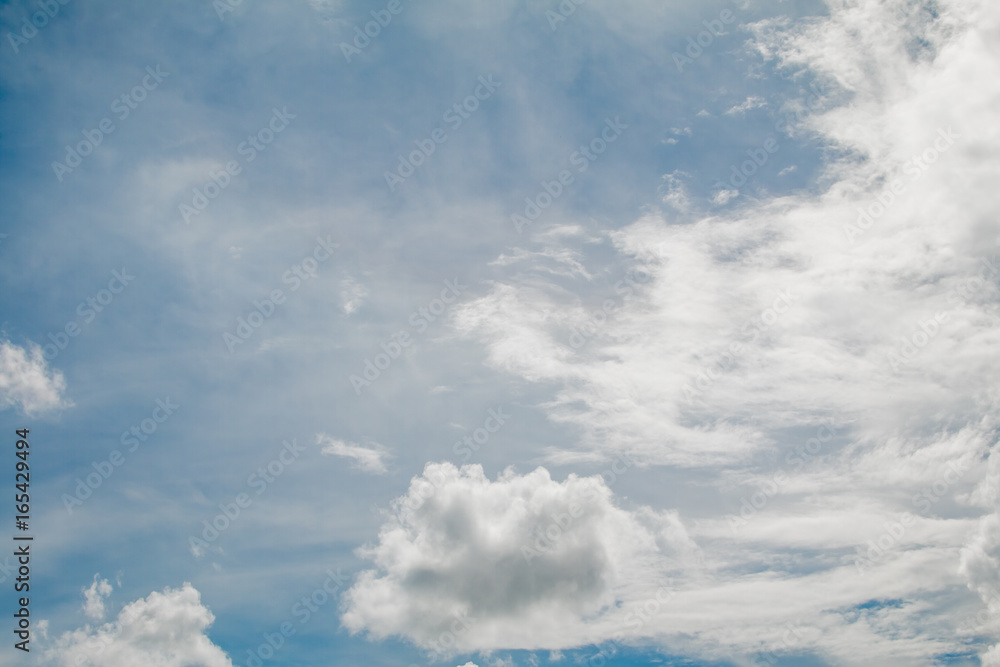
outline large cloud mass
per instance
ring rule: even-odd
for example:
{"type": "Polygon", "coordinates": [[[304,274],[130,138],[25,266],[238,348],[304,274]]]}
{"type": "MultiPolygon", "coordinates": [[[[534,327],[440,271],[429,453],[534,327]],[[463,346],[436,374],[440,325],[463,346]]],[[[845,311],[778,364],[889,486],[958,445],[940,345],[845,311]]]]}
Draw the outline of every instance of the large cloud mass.
{"type": "MultiPolygon", "coordinates": [[[[809,115],[781,130],[810,135],[830,148],[822,192],[751,201],[743,196],[735,207],[683,206],[651,213],[609,236],[621,259],[639,267],[630,274],[582,267],[579,280],[606,280],[608,301],[575,303],[569,286],[541,280],[545,266],[499,279],[491,292],[457,310],[458,330],[485,343],[489,365],[527,380],[557,385],[555,400],[543,406],[552,419],[578,427],[583,439],[575,449],[551,452],[554,461],[624,452],[639,463],[709,470],[721,492],[735,498],[728,513],[699,522],[690,532],[715,567],[710,581],[681,583],[676,603],[689,605],[686,619],[662,615],[643,632],[715,658],[792,647],[775,639],[788,621],[802,624],[794,650],[815,651],[850,664],[919,664],[939,655],[967,652],[966,638],[997,635],[996,581],[1000,580],[996,487],[1000,290],[1000,190],[996,186],[1000,157],[1000,6],[973,0],[831,0],[829,16],[796,23],[773,21],[751,25],[752,47],[776,70],[826,91],[809,115]],[[956,628],[986,605],[994,615],[971,630],[956,628]]],[[[560,256],[571,239],[536,234],[525,254],[560,256]]],[[[666,204],[677,203],[682,184],[674,177],[666,204]]],[[[790,99],[779,115],[804,105],[790,99]]],[[[996,647],[981,659],[996,662],[996,647]]]]}
{"type": "Polygon", "coordinates": [[[161,593],[155,592],[124,607],[115,622],[95,627],[88,626],[62,635],[45,654],[50,663],[62,667],[78,667],[82,664],[97,667],[133,667],[140,665],[147,667],[233,667],[232,663],[222,650],[213,644],[205,634],[206,629],[214,622],[214,615],[201,604],[199,592],[186,582],[180,590],[167,588],[161,593]]]}
{"type": "MultiPolygon", "coordinates": [[[[401,634],[432,650],[573,645],[594,631],[603,636],[616,599],[639,588],[663,584],[668,570],[691,558],[694,547],[673,515],[626,511],[615,506],[610,489],[601,476],[554,481],[543,467],[522,476],[508,469],[495,481],[488,480],[479,465],[428,464],[423,474],[413,479],[407,495],[397,500],[394,514],[381,530],[378,543],[362,552],[379,567],[363,573],[345,597],[347,608],[342,621],[353,632],[367,629],[374,637],[401,634]]],[[[614,466],[625,473],[626,463],[619,460],[614,466]]]]}

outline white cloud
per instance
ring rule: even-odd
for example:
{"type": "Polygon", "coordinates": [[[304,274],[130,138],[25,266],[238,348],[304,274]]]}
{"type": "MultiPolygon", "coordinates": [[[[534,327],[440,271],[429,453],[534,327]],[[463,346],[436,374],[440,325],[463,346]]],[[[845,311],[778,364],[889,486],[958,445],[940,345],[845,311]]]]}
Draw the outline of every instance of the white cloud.
{"type": "Polygon", "coordinates": [[[621,625],[622,610],[615,606],[616,601],[649,594],[671,572],[690,565],[695,548],[675,515],[643,509],[634,513],[618,508],[601,476],[582,478],[572,475],[562,482],[553,481],[544,467],[522,476],[508,468],[494,482],[487,479],[479,465],[428,464],[421,476],[413,478],[408,493],[394,502],[394,513],[380,531],[378,543],[359,552],[378,567],[361,573],[345,597],[344,625],[353,633],[365,630],[375,639],[399,634],[435,652],[525,648],[560,648],[599,640],[621,625]]]}
{"type": "MultiPolygon", "coordinates": [[[[643,464],[693,468],[710,478],[729,508],[690,524],[708,570],[681,577],[676,601],[687,616],[664,612],[641,631],[676,650],[717,658],[780,648],[785,623],[801,624],[796,650],[815,652],[843,664],[917,664],[941,654],[969,650],[957,637],[954,608],[975,613],[985,602],[994,619],[982,634],[1000,639],[1000,606],[986,588],[1000,580],[1000,513],[988,480],[997,478],[1000,281],[999,191],[995,186],[1000,146],[994,101],[1000,96],[1000,5],[970,0],[942,0],[934,13],[906,0],[831,2],[829,17],[798,24],[761,23],[753,26],[757,47],[793,75],[804,69],[851,102],[804,118],[803,125],[848,156],[830,163],[823,177],[830,186],[820,194],[785,197],[710,216],[693,209],[675,176],[666,179],[665,214],[653,212],[610,235],[620,256],[651,275],[603,319],[565,300],[566,282],[556,287],[512,276],[496,281],[490,293],[456,308],[454,326],[485,345],[490,366],[530,381],[558,387],[542,406],[552,420],[580,428],[580,441],[549,453],[550,461],[625,452],[643,464]],[[736,534],[729,521],[755,492],[765,500],[736,534]],[[891,545],[861,574],[857,555],[881,538],[891,545]],[[836,436],[821,442],[813,437],[828,418],[838,424],[836,436]],[[586,346],[571,343],[583,314],[587,318],[586,346]],[[918,517],[898,538],[895,525],[905,511],[918,517]],[[760,492],[780,471],[784,476],[771,494],[760,492]]],[[[982,659],[996,661],[997,645],[982,659]]]]}
{"type": "Polygon", "coordinates": [[[92,584],[89,588],[82,589],[85,599],[83,610],[86,616],[94,621],[99,621],[103,619],[105,614],[104,603],[104,598],[108,597],[112,592],[112,588],[108,581],[103,579],[99,579],[99,575],[95,574],[92,584]]]}
{"type": "Polygon", "coordinates": [[[489,264],[492,266],[506,266],[527,261],[532,261],[534,270],[549,272],[554,275],[561,275],[569,277],[578,275],[588,280],[592,278],[580,261],[580,255],[577,251],[561,248],[546,248],[538,252],[528,251],[522,248],[514,248],[511,256],[503,253],[489,264]]]}
{"type": "Polygon", "coordinates": [[[387,473],[386,461],[393,457],[388,449],[377,443],[370,443],[366,446],[340,440],[325,434],[317,434],[317,444],[324,445],[321,453],[352,459],[355,467],[364,471],[379,474],[387,473]]]}
{"type": "Polygon", "coordinates": [[[363,304],[365,299],[368,295],[368,291],[364,286],[350,278],[341,281],[341,288],[340,295],[343,303],[342,307],[345,315],[349,316],[359,309],[363,304]]]}
{"type": "Polygon", "coordinates": [[[711,199],[712,203],[721,206],[726,204],[740,194],[738,189],[725,189],[723,188],[716,192],[711,199]]]}
{"type": "Polygon", "coordinates": [[[76,667],[85,659],[96,667],[133,667],[137,665],[148,667],[233,667],[232,661],[204,633],[214,620],[212,613],[202,605],[198,591],[186,582],[182,588],[175,590],[167,588],[161,593],[155,592],[126,606],[114,622],[95,627],[88,626],[63,634],[44,652],[49,663],[61,667],[76,667]]]}
{"type": "Polygon", "coordinates": [[[750,96],[742,103],[732,107],[725,112],[726,115],[745,114],[747,111],[767,106],[766,100],[758,96],[750,96]]]}
{"type": "Polygon", "coordinates": [[[61,372],[49,369],[40,346],[30,342],[27,349],[5,340],[0,340],[0,410],[18,405],[26,415],[30,416],[52,410],[66,408],[73,404],[62,396],[66,389],[66,382],[61,372]]]}
{"type": "Polygon", "coordinates": [[[663,184],[660,188],[662,202],[681,212],[687,212],[690,208],[690,202],[686,187],[679,176],[687,176],[687,174],[676,169],[673,173],[662,175],[663,184]]]}
{"type": "MultiPolygon", "coordinates": [[[[987,629],[995,636],[1000,636],[1000,443],[993,447],[988,460],[986,476],[970,498],[970,503],[993,510],[979,520],[978,530],[962,548],[960,570],[967,580],[970,589],[979,595],[991,617],[987,629]]],[[[982,665],[1000,665],[1000,641],[982,656],[982,665]]]]}

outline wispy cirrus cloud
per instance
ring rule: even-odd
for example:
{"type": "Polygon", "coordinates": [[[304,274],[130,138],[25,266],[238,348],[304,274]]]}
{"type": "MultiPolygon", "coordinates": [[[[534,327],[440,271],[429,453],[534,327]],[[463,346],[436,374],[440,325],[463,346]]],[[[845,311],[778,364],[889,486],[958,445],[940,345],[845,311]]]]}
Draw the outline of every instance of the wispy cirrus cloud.
{"type": "MultiPolygon", "coordinates": [[[[998,576],[995,497],[988,492],[999,453],[996,392],[1000,267],[996,263],[999,198],[990,182],[997,163],[977,146],[1000,150],[991,103],[1000,92],[1000,62],[987,43],[1000,24],[1000,9],[956,0],[939,13],[907,2],[832,3],[828,18],[798,25],[777,21],[754,24],[751,47],[784,72],[818,77],[853,101],[803,119],[801,126],[844,152],[825,169],[829,185],[816,193],[762,199],[714,216],[692,204],[674,178],[664,201],[672,210],[652,211],[609,235],[622,263],[639,266],[652,277],[601,325],[582,351],[570,355],[571,324],[588,314],[588,307],[562,297],[568,287],[512,275],[498,277],[488,294],[460,306],[454,321],[459,332],[485,345],[487,364],[520,379],[555,387],[553,399],[538,406],[555,422],[573,426],[582,435],[573,452],[624,453],[645,465],[696,470],[729,499],[690,533],[716,568],[711,582],[692,582],[678,597],[714,619],[726,616],[727,637],[711,635],[732,650],[752,653],[760,638],[795,619],[777,606],[748,604],[746,616],[734,611],[753,589],[760,599],[795,599],[796,617],[809,627],[796,646],[857,665],[859,653],[898,665],[961,649],[950,604],[969,610],[993,602],[984,583],[998,576]],[[976,81],[975,92],[955,104],[954,81],[976,81]],[[837,423],[836,435],[821,442],[815,435],[823,423],[837,423]],[[898,625],[926,628],[903,639],[888,629],[898,625]],[[953,629],[939,632],[918,622],[925,616],[953,629]],[[748,570],[768,573],[748,578],[732,574],[748,570]],[[827,593],[810,597],[809,586],[827,593]],[[863,243],[851,231],[863,228],[863,243]]],[[[673,618],[645,629],[668,644],[721,659],[708,640],[683,640],[677,633],[705,633],[706,628],[673,618]]],[[[751,97],[731,113],[766,107],[764,101],[751,97]]],[[[582,260],[595,283],[608,272],[582,260]]],[[[552,462],[573,455],[550,450],[552,462]]],[[[996,648],[981,655],[987,665],[996,648]]]]}
{"type": "Polygon", "coordinates": [[[358,469],[375,474],[384,474],[388,472],[386,464],[392,457],[391,451],[377,443],[370,443],[366,445],[362,445],[337,439],[325,434],[318,434],[316,440],[318,444],[323,445],[322,453],[352,460],[352,465],[358,469]]]}

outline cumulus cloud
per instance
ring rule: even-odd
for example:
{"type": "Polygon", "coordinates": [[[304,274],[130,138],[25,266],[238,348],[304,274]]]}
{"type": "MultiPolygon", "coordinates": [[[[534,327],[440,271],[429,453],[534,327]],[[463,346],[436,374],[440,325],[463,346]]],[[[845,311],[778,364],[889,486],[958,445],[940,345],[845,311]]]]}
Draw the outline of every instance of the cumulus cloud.
{"type": "Polygon", "coordinates": [[[233,667],[233,664],[221,649],[212,643],[205,633],[214,621],[212,613],[202,605],[198,591],[186,582],[180,589],[167,588],[161,593],[155,592],[124,607],[115,621],[95,627],[87,626],[64,634],[44,651],[48,663],[62,667],[75,667],[85,660],[96,667],[133,667],[140,664],[149,667],[233,667]]]}
{"type": "Polygon", "coordinates": [[[64,398],[66,384],[63,374],[58,371],[49,369],[40,346],[31,342],[26,349],[7,340],[0,340],[0,410],[18,406],[28,416],[71,406],[71,402],[64,398]]]}
{"type": "Polygon", "coordinates": [[[355,468],[371,473],[382,474],[387,473],[386,463],[392,456],[391,452],[383,446],[377,443],[370,443],[366,446],[333,438],[325,434],[317,434],[317,444],[324,445],[321,453],[351,459],[355,468]]]}
{"type": "MultiPolygon", "coordinates": [[[[796,650],[817,652],[846,664],[910,664],[969,649],[957,637],[952,609],[999,611],[985,586],[1000,579],[1000,517],[987,480],[996,478],[1000,361],[1000,261],[1000,191],[995,187],[1000,141],[994,110],[1000,94],[1000,6],[979,1],[835,0],[824,18],[797,24],[775,21],[752,25],[753,48],[787,75],[814,77],[846,103],[809,116],[793,130],[812,133],[843,155],[826,166],[824,191],[754,202],[720,213],[697,210],[673,176],[667,180],[666,212],[651,212],[610,235],[620,261],[638,267],[649,280],[615,289],[609,308],[586,308],[565,298],[567,282],[549,286],[515,276],[499,278],[487,295],[456,307],[454,326],[485,346],[487,363],[501,371],[557,388],[542,406],[552,420],[579,428],[580,442],[549,454],[551,460],[571,460],[574,455],[626,453],[641,465],[693,468],[731,500],[728,508],[690,528],[712,575],[683,581],[676,599],[689,616],[660,615],[642,630],[673,647],[723,660],[736,651],[790,650],[781,628],[797,622],[796,650]]],[[[617,277],[588,264],[588,273],[613,285],[617,277]]],[[[998,649],[981,646],[984,661],[994,660],[998,649]]],[[[982,634],[1000,637],[995,619],[982,634]]]]}
{"type": "Polygon", "coordinates": [[[104,601],[112,592],[112,588],[108,581],[104,579],[99,579],[99,575],[95,574],[94,579],[90,587],[82,589],[85,599],[83,610],[86,616],[92,620],[97,621],[103,620],[105,614],[104,601]]]}
{"type": "Polygon", "coordinates": [[[366,630],[374,639],[399,634],[434,652],[485,650],[500,648],[557,648],[596,641],[621,624],[619,603],[665,582],[668,574],[689,561],[694,546],[679,520],[648,510],[633,512],[618,508],[603,477],[570,477],[557,483],[543,467],[521,476],[509,468],[491,482],[478,464],[458,468],[450,463],[429,463],[422,474],[412,480],[407,494],[394,503],[394,513],[380,531],[378,543],[359,552],[378,568],[362,572],[345,597],[344,625],[353,633],[366,630]]]}

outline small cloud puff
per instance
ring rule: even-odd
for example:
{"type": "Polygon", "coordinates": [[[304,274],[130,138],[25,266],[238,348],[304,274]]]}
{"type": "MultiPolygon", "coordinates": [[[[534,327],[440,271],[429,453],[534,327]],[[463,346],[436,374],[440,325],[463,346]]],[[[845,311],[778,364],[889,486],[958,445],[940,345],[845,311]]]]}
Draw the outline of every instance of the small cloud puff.
{"type": "Polygon", "coordinates": [[[12,343],[8,340],[2,340],[0,344],[0,411],[17,405],[26,416],[69,407],[73,404],[62,396],[66,389],[66,383],[62,372],[49,369],[40,346],[30,342],[27,349],[12,343]]]}
{"type": "Polygon", "coordinates": [[[99,575],[95,573],[92,585],[88,588],[82,589],[85,600],[83,610],[86,616],[92,620],[97,621],[103,620],[105,614],[104,603],[104,599],[111,594],[112,588],[108,581],[104,579],[99,579],[99,575]]]}
{"type": "Polygon", "coordinates": [[[324,445],[321,453],[352,459],[355,468],[376,474],[383,474],[387,472],[386,461],[393,457],[388,449],[377,443],[369,443],[369,447],[337,439],[325,434],[317,434],[316,443],[324,445]]]}

